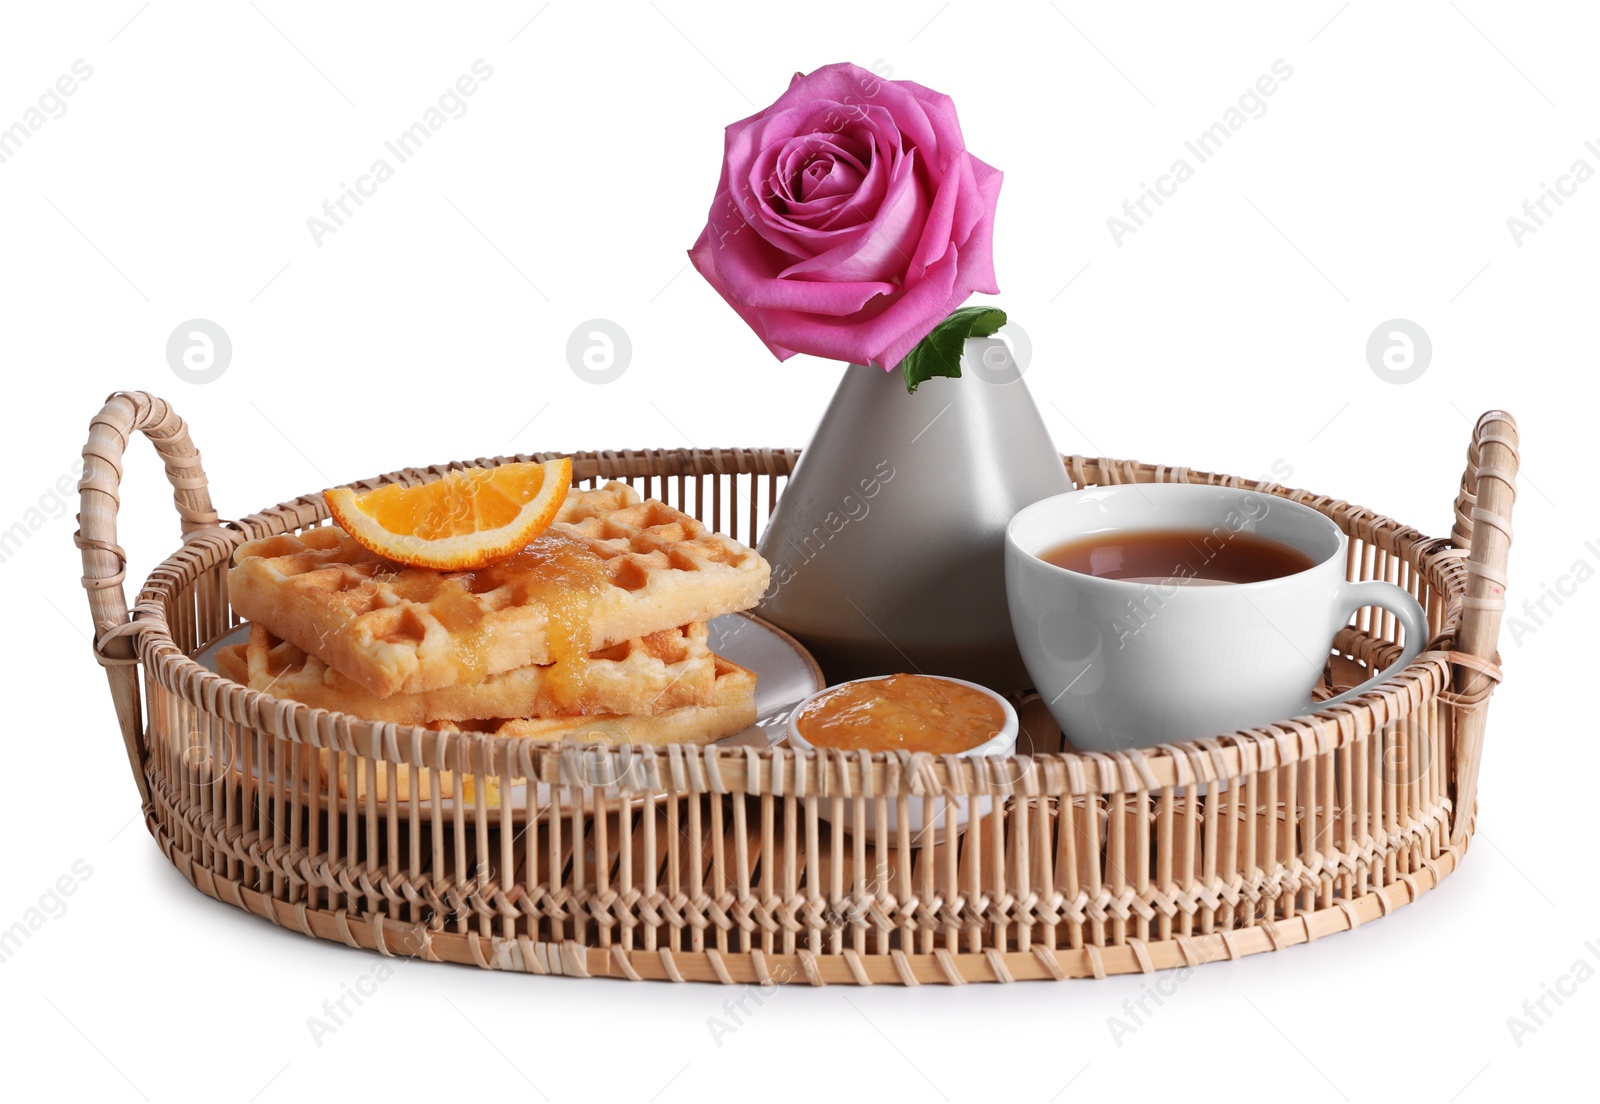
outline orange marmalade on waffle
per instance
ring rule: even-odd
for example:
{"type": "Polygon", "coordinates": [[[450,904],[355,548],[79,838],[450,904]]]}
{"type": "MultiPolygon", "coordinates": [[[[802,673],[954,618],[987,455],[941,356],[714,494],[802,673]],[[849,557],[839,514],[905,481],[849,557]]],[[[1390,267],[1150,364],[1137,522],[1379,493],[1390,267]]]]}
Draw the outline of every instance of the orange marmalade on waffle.
{"type": "Polygon", "coordinates": [[[547,632],[554,663],[551,672],[551,691],[558,701],[571,703],[581,690],[587,665],[592,615],[596,600],[608,584],[603,560],[566,534],[548,529],[513,555],[473,571],[444,573],[413,570],[393,578],[397,597],[426,605],[457,641],[455,659],[463,682],[478,682],[488,671],[480,633],[473,632],[487,611],[468,596],[508,588],[510,606],[539,602],[549,611],[547,632]]]}

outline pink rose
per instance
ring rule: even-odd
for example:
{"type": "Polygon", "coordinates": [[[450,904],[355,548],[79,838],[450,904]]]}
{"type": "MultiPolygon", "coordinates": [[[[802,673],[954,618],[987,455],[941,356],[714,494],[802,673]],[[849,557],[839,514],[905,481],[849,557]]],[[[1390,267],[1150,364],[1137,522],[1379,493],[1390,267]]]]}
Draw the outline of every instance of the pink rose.
{"type": "Polygon", "coordinates": [[[912,82],[886,80],[858,66],[842,62],[796,77],[772,106],[727,127],[722,175],[706,226],[689,255],[694,265],[781,361],[798,352],[891,368],[972,292],[997,292],[992,260],[992,226],[1003,174],[967,152],[952,100],[912,82]]]}

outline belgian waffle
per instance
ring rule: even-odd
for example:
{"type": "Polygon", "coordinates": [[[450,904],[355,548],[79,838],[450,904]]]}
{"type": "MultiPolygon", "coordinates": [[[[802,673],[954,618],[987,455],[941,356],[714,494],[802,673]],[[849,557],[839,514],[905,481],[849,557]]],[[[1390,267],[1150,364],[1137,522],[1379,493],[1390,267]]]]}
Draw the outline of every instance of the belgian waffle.
{"type": "Polygon", "coordinates": [[[582,718],[530,717],[506,720],[495,729],[497,735],[548,741],[639,745],[704,744],[741,732],[756,722],[755,691],[756,673],[713,653],[716,674],[712,697],[709,705],[684,707],[646,716],[597,715],[582,718]]]}
{"type": "Polygon", "coordinates": [[[551,526],[518,554],[476,571],[443,573],[398,565],[359,546],[339,528],[327,527],[249,542],[238,548],[228,582],[233,608],[378,695],[431,690],[526,666],[565,661],[672,626],[708,619],[755,605],[768,583],[770,568],[756,552],[657,500],[641,500],[632,488],[614,481],[598,489],[572,491],[551,526]]]}
{"type": "MultiPolygon", "coordinates": [[[[687,706],[651,715],[535,718],[436,723],[441,731],[489,731],[497,735],[563,743],[656,746],[672,743],[704,744],[733,735],[755,723],[755,673],[719,656],[715,656],[716,678],[710,705],[687,706]]],[[[329,749],[322,748],[313,768],[307,755],[305,776],[316,770],[322,792],[328,793],[335,784],[341,799],[350,796],[350,763],[353,758],[356,798],[366,798],[369,788],[367,759],[349,757],[335,770],[329,749]]],[[[418,769],[419,799],[431,799],[431,782],[437,777],[441,796],[455,796],[456,786],[452,772],[418,769]]],[[[413,770],[401,765],[396,770],[396,800],[409,800],[413,770]]],[[[388,799],[388,766],[381,764],[373,772],[378,800],[388,799]]],[[[500,798],[499,778],[486,778],[486,805],[497,808],[500,798]]],[[[474,800],[473,777],[467,776],[463,799],[474,800]]]]}
{"type": "Polygon", "coordinates": [[[219,672],[253,689],[321,708],[345,712],[368,720],[418,725],[441,719],[460,720],[513,717],[560,717],[591,714],[649,715],[686,706],[711,704],[715,670],[704,621],[671,628],[594,652],[575,674],[575,685],[560,685],[552,667],[530,666],[491,675],[476,683],[458,684],[433,690],[379,697],[294,644],[277,637],[263,625],[252,623],[248,643],[218,649],[219,672]]]}

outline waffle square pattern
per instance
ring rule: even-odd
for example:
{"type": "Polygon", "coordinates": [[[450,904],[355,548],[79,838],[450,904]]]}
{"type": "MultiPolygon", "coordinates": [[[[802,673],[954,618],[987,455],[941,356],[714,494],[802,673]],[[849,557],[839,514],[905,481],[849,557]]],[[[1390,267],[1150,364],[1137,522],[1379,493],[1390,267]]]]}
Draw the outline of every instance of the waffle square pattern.
{"type": "Polygon", "coordinates": [[[426,692],[533,665],[553,664],[559,655],[588,655],[641,637],[747,608],[757,602],[769,583],[770,567],[755,551],[658,500],[644,500],[627,484],[612,482],[596,489],[571,491],[551,527],[515,555],[476,571],[446,572],[403,566],[371,553],[333,526],[250,541],[237,549],[229,576],[230,599],[237,613],[308,653],[377,697],[426,692]]]}

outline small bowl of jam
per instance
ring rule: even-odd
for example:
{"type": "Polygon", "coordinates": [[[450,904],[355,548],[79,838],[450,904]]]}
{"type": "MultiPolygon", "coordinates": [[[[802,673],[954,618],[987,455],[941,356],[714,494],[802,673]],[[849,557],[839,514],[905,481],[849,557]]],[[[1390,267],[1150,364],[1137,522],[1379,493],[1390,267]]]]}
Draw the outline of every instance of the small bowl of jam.
{"type": "MultiPolygon", "coordinates": [[[[900,673],[854,680],[824,689],[805,699],[789,716],[788,743],[793,747],[816,750],[911,752],[964,756],[1012,754],[1017,743],[1019,724],[1015,710],[1004,697],[976,683],[944,676],[900,673]]],[[[913,843],[934,842],[933,834],[944,828],[952,807],[957,830],[967,824],[973,801],[964,795],[945,795],[931,800],[932,819],[925,818],[923,799],[903,799],[913,843]]],[[[841,828],[850,833],[858,815],[863,818],[869,835],[897,839],[901,819],[893,804],[870,799],[844,799],[841,828]]],[[[819,803],[819,817],[833,820],[836,804],[826,800],[819,803]]],[[[984,795],[975,801],[978,816],[988,815],[993,799],[984,795]]]]}

